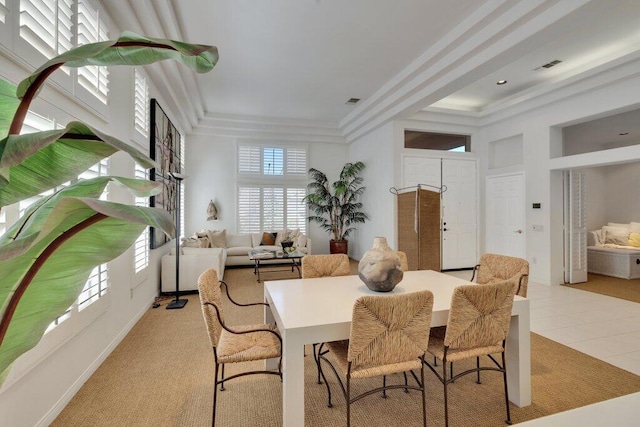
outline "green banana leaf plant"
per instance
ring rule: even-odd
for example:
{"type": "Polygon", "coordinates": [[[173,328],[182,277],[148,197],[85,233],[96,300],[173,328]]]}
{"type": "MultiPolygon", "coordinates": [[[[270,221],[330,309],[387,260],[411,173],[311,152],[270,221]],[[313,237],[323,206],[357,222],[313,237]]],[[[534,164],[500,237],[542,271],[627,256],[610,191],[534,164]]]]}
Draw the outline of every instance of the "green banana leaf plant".
{"type": "MultiPolygon", "coordinates": [[[[67,310],[77,298],[94,267],[114,259],[129,248],[146,226],[152,226],[170,235],[175,234],[173,220],[166,212],[155,208],[139,207],[99,200],[100,196],[110,182],[126,187],[135,197],[145,197],[157,194],[162,190],[158,184],[147,180],[104,176],[73,183],[31,205],[20,219],[0,237],[0,386],[6,377],[14,361],[40,341],[48,325],[67,310]]],[[[84,45],[66,52],[48,61],[16,87],[0,78],[0,209],[57,187],[75,178],[91,166],[117,152],[125,152],[144,168],[156,167],[154,162],[137,149],[86,124],[72,121],[63,129],[19,135],[30,105],[40,91],[48,76],[63,65],[67,67],[129,65],[143,65],[167,59],[176,60],[196,72],[203,73],[212,70],[218,59],[217,49],[212,46],[189,44],[177,41],[145,37],[125,31],[117,40],[84,45]]]]}

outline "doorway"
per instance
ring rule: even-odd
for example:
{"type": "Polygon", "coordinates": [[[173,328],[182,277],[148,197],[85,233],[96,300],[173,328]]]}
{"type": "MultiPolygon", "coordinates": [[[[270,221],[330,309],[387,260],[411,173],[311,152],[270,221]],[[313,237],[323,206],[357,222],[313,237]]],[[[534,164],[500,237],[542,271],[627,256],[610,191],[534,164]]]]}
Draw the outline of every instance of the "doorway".
{"type": "Polygon", "coordinates": [[[486,180],[486,242],[485,246],[486,252],[499,254],[526,259],[526,232],[525,203],[525,181],[524,172],[511,174],[488,176],[486,180]]]}

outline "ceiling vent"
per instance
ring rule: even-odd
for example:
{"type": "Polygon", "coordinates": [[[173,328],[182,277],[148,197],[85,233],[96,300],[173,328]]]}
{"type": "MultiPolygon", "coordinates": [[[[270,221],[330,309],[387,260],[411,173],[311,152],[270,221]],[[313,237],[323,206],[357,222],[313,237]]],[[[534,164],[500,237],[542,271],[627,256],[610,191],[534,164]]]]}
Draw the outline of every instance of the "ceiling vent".
{"type": "Polygon", "coordinates": [[[549,62],[538,67],[533,70],[535,71],[540,70],[544,68],[544,69],[548,69],[553,67],[556,65],[561,63],[563,61],[559,60],[554,60],[550,62],[549,62]]]}
{"type": "Polygon", "coordinates": [[[357,104],[360,100],[360,98],[351,98],[345,103],[348,105],[353,105],[357,104]]]}

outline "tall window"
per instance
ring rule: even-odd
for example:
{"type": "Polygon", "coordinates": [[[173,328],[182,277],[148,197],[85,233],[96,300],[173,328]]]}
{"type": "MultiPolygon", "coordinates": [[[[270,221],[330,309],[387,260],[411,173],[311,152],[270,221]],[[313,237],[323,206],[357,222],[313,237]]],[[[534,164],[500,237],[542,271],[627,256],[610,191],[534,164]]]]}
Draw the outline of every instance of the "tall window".
{"type": "Polygon", "coordinates": [[[20,36],[41,53],[48,58],[58,55],[71,49],[73,45],[72,41],[73,33],[73,21],[72,0],[20,0],[20,36]]]}
{"type": "MultiPolygon", "coordinates": [[[[108,40],[108,28],[106,24],[106,17],[102,15],[100,9],[94,6],[87,0],[78,0],[77,7],[77,46],[86,44],[99,42],[108,40]]],[[[99,99],[102,102],[106,104],[108,97],[108,91],[109,73],[107,67],[103,66],[87,66],[78,68],[78,83],[99,99]]]]}
{"type": "Polygon", "coordinates": [[[240,143],[238,147],[238,233],[247,233],[299,228],[302,233],[306,233],[306,205],[302,200],[306,194],[307,162],[307,147],[264,144],[246,144],[240,143]]]}

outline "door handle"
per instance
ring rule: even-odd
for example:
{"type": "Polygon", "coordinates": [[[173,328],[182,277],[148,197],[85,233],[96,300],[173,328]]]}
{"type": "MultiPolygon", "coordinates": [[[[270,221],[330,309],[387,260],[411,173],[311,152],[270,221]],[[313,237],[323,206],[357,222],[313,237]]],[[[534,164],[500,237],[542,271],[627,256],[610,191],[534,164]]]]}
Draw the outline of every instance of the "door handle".
{"type": "Polygon", "coordinates": [[[522,234],[522,230],[520,229],[515,231],[513,232],[515,233],[522,234]]]}

